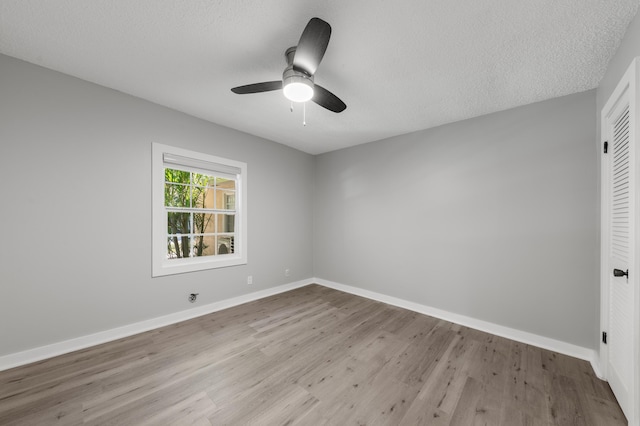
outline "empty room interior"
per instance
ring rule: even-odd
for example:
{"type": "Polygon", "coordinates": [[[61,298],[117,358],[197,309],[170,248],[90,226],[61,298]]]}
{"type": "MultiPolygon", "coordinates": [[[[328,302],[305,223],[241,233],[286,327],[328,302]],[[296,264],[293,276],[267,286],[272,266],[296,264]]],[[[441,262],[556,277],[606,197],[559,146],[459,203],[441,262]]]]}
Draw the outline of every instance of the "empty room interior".
{"type": "Polygon", "coordinates": [[[202,1],[0,0],[0,170],[4,178],[0,254],[0,425],[281,425],[640,425],[640,316],[637,242],[640,238],[640,202],[635,185],[640,147],[640,1],[416,1],[202,1]]]}

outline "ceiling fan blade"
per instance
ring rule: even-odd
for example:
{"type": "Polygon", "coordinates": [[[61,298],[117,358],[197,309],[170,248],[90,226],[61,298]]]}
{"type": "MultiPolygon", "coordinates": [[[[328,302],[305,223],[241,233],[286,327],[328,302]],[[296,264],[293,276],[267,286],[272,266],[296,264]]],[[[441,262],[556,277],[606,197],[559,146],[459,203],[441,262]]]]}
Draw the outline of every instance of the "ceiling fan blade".
{"type": "Polygon", "coordinates": [[[321,19],[316,17],[311,19],[304,30],[297,45],[293,61],[293,69],[299,72],[303,72],[310,76],[315,73],[323,57],[328,45],[331,33],[331,26],[326,22],[321,19]]]}
{"type": "Polygon", "coordinates": [[[265,92],[271,91],[278,90],[282,89],[282,81],[281,80],[277,81],[264,82],[258,83],[235,87],[230,90],[237,94],[247,94],[265,92]]]}
{"type": "Polygon", "coordinates": [[[336,113],[340,113],[346,109],[346,104],[335,95],[326,89],[316,84],[314,86],[314,95],[311,100],[321,106],[327,109],[336,113]]]}

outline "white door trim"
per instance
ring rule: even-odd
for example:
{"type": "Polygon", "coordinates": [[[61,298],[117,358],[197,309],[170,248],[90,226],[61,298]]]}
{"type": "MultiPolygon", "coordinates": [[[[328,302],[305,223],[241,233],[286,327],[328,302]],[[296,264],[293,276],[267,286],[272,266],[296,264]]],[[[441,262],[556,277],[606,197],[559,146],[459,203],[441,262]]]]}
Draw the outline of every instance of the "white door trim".
{"type": "MultiPolygon", "coordinates": [[[[629,91],[629,110],[632,117],[630,124],[630,135],[635,145],[633,152],[636,166],[632,178],[636,186],[631,189],[637,193],[637,189],[640,184],[640,149],[640,112],[638,103],[640,99],[640,57],[634,59],[601,112],[601,150],[605,141],[612,142],[609,138],[606,121],[608,116],[615,108],[617,103],[627,90],[629,91]]],[[[609,208],[610,186],[610,162],[604,153],[601,157],[601,273],[600,278],[601,300],[600,308],[601,312],[601,331],[609,331],[609,296],[610,276],[612,268],[609,259],[609,248],[610,212],[609,208]]],[[[629,283],[634,286],[634,325],[632,345],[634,365],[632,383],[632,392],[633,398],[628,415],[629,425],[640,426],[640,258],[640,250],[635,250],[635,255],[629,264],[629,283]]],[[[633,219],[633,244],[637,249],[640,239],[640,193],[634,197],[634,204],[633,209],[636,213],[633,219]]],[[[605,379],[609,379],[609,347],[601,341],[600,346],[600,368],[605,379]]]]}

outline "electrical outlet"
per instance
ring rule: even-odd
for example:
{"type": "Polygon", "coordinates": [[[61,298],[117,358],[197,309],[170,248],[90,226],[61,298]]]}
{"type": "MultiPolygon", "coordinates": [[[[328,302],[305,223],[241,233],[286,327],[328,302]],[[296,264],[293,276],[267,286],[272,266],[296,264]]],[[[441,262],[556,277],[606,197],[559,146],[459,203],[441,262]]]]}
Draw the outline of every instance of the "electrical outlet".
{"type": "Polygon", "coordinates": [[[253,283],[253,278],[251,275],[247,277],[247,283],[248,285],[252,285],[253,283]]]}
{"type": "Polygon", "coordinates": [[[284,272],[285,276],[285,277],[289,277],[290,275],[290,269],[288,268],[286,268],[284,272]]]}

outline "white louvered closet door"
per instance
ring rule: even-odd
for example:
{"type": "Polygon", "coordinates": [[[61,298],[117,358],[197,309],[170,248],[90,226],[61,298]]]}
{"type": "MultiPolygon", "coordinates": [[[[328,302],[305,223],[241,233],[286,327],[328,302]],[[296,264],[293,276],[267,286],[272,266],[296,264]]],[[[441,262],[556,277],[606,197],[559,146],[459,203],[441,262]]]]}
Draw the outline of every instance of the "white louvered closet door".
{"type": "MultiPolygon", "coordinates": [[[[605,325],[608,329],[606,377],[621,407],[631,424],[636,424],[637,420],[637,349],[637,291],[636,287],[638,270],[635,263],[636,247],[636,152],[637,148],[635,95],[635,80],[630,84],[623,81],[603,110],[602,131],[608,146],[608,153],[604,154],[603,173],[603,221],[603,241],[607,242],[602,254],[608,256],[603,265],[607,290],[606,295],[608,300],[605,325]]],[[[631,69],[635,76],[635,65],[631,69]]]]}
{"type": "Polygon", "coordinates": [[[633,384],[631,380],[633,367],[632,363],[633,321],[633,288],[626,276],[615,276],[612,269],[627,272],[632,255],[631,251],[632,225],[631,221],[632,197],[630,190],[630,172],[631,164],[629,138],[629,109],[627,105],[613,124],[612,142],[610,140],[611,178],[610,215],[611,220],[610,233],[610,265],[609,306],[609,381],[616,394],[623,409],[633,384]]]}

